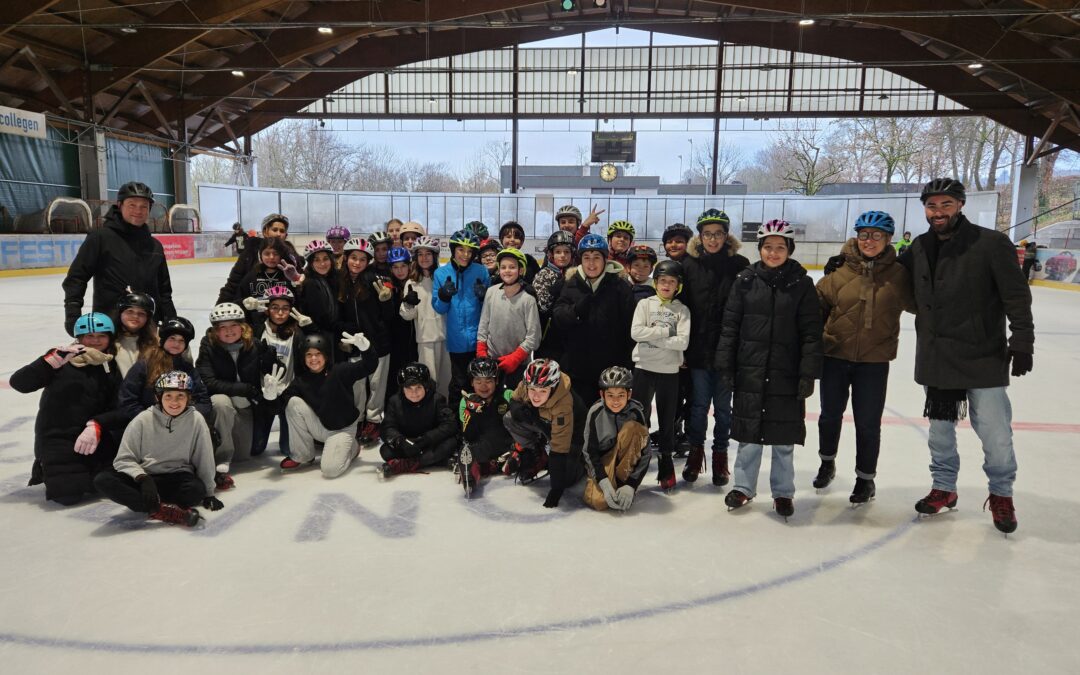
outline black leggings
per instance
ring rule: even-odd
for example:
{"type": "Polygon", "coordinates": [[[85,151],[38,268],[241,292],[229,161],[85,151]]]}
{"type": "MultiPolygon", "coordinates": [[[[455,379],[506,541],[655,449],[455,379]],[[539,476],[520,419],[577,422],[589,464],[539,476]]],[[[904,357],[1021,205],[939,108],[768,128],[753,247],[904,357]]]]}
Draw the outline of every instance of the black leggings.
{"type": "MultiPolygon", "coordinates": [[[[153,480],[162,503],[170,503],[185,507],[197,506],[207,495],[205,485],[197,476],[188,472],[175,472],[148,476],[145,480],[153,480]]],[[[107,470],[96,475],[94,485],[100,493],[115,502],[125,506],[134,511],[145,513],[149,511],[144,503],[140,485],[136,480],[127,475],[114,470],[107,470]]]]}
{"type": "Polygon", "coordinates": [[[655,394],[659,428],[659,449],[662,454],[672,454],[675,449],[675,419],[679,404],[679,373],[665,374],[634,368],[633,398],[639,401],[644,408],[646,429],[650,427],[652,403],[655,394]]]}

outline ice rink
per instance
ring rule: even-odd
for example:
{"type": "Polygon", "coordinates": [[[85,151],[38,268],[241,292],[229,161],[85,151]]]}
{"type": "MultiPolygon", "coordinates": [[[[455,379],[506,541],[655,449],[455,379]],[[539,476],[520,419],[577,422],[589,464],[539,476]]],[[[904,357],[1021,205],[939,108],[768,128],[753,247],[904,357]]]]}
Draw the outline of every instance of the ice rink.
{"type": "MultiPolygon", "coordinates": [[[[1080,292],[1033,288],[1037,336],[1034,372],[1010,386],[1019,471],[1015,498],[1020,529],[1005,539],[982,508],[987,492],[978,440],[967,425],[960,433],[962,461],[958,510],[918,521],[912,505],[930,489],[922,392],[912,381],[915,334],[910,316],[905,319],[899,357],[892,368],[875,502],[855,511],[847,500],[854,478],[854,428],[846,424],[834,485],[818,493],[810,484],[817,467],[817,395],[810,400],[807,445],[796,450],[796,515],[786,523],[772,512],[766,455],[756,502],[732,515],[708,475],[667,495],[656,490],[654,463],[630,514],[594,513],[581,506],[582,483],[552,512],[541,507],[547,480],[523,488],[502,477],[485,482],[481,496],[468,502],[448,471],[377,480],[378,454],[370,445],[343,478],[325,481],[316,469],[282,476],[275,435],[265,456],[235,468],[236,489],[219,495],[227,506],[195,531],[150,522],[113,503],[94,499],[70,509],[45,503],[43,485],[27,489],[38,395],[19,395],[7,385],[10,373],[65,339],[59,275],[0,278],[4,333],[0,372],[0,532],[0,673],[326,673],[359,672],[441,673],[708,672],[743,673],[1080,673],[1080,414],[1080,292]]],[[[209,309],[230,266],[218,263],[171,267],[177,310],[205,331],[209,309]]]]}

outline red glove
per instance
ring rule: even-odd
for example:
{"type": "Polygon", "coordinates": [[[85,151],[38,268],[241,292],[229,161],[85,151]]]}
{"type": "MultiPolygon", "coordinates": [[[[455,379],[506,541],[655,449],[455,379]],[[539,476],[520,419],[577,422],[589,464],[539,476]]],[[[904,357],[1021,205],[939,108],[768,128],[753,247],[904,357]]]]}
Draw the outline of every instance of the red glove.
{"type": "Polygon", "coordinates": [[[478,342],[476,346],[476,357],[488,357],[489,355],[488,346],[486,342],[478,342]]]}
{"type": "Polygon", "coordinates": [[[511,353],[498,358],[498,365],[501,371],[508,374],[516,371],[522,364],[529,355],[520,346],[511,353]]]}

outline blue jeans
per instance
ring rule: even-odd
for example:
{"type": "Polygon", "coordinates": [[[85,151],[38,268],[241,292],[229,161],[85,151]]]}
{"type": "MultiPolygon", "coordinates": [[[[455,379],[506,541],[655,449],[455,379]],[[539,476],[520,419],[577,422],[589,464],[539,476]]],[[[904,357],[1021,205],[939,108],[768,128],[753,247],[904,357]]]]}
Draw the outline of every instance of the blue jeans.
{"type": "Polygon", "coordinates": [[[714,421],[712,450],[726,452],[728,446],[732,412],[732,392],[723,385],[718,371],[703,369],[691,369],[692,392],[690,406],[690,416],[686,424],[687,439],[692,446],[704,446],[707,427],[707,419],[710,403],[713,409],[714,421]]]}
{"type": "MultiPolygon", "coordinates": [[[[970,421],[983,446],[984,458],[983,469],[989,481],[989,490],[992,494],[1005,497],[1012,497],[1017,468],[1012,440],[1011,421],[1011,406],[1005,387],[967,389],[970,421]]],[[[929,432],[930,466],[934,488],[955,493],[960,462],[956,438],[956,423],[931,419],[929,432]]]]}
{"type": "MultiPolygon", "coordinates": [[[[756,488],[764,445],[752,443],[739,443],[738,451],[734,466],[734,488],[752,498],[756,495],[756,488]]],[[[795,492],[793,459],[794,445],[772,445],[772,460],[770,476],[770,483],[773,498],[793,498],[795,492]]]]}

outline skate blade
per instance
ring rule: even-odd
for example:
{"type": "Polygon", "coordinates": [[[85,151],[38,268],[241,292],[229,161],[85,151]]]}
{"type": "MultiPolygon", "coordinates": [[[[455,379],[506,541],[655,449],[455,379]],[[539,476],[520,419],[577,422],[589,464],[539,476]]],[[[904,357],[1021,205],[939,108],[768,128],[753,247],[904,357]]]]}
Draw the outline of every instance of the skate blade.
{"type": "Polygon", "coordinates": [[[954,512],[958,510],[956,507],[944,507],[944,508],[935,513],[928,514],[924,513],[918,512],[919,519],[931,519],[935,517],[947,514],[954,512]]]}

